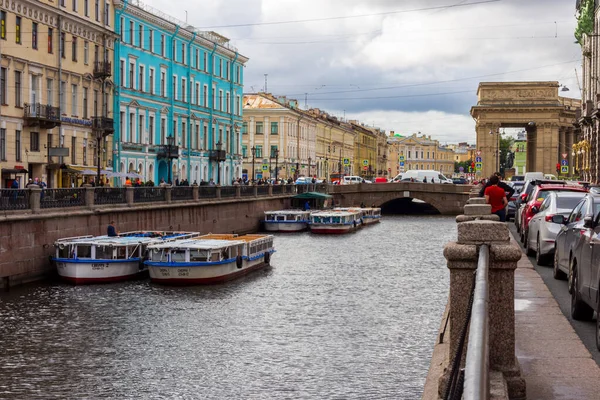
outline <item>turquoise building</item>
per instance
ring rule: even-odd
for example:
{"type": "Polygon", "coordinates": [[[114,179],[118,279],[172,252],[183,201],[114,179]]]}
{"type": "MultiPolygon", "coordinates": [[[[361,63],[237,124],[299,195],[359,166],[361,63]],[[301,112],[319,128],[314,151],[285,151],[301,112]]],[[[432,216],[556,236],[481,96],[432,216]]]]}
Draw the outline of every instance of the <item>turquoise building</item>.
{"type": "Polygon", "coordinates": [[[142,180],[155,182],[187,179],[190,183],[213,180],[224,185],[241,176],[242,165],[240,128],[242,124],[243,68],[248,59],[238,53],[225,37],[213,32],[200,31],[136,0],[115,0],[115,32],[121,37],[115,42],[114,57],[114,170],[121,173],[136,173],[142,176],[142,180]]]}

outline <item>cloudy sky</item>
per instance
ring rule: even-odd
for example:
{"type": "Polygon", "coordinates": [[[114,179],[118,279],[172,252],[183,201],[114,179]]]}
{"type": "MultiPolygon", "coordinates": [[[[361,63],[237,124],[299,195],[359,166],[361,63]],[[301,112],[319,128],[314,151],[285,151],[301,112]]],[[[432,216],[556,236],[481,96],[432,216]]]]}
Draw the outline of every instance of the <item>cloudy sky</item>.
{"type": "Polygon", "coordinates": [[[430,134],[444,143],[475,140],[474,122],[469,114],[470,107],[476,103],[476,92],[479,81],[556,80],[569,88],[568,97],[580,97],[575,69],[580,70],[581,49],[574,41],[575,17],[575,0],[249,0],[214,0],[203,2],[195,0],[177,0],[177,10],[172,10],[173,0],[142,0],[146,3],[182,20],[191,24],[203,30],[213,30],[228,37],[241,53],[251,59],[246,65],[245,92],[262,91],[266,87],[264,74],[268,74],[268,92],[298,99],[300,104],[323,109],[335,115],[405,134],[416,132],[430,134]]]}

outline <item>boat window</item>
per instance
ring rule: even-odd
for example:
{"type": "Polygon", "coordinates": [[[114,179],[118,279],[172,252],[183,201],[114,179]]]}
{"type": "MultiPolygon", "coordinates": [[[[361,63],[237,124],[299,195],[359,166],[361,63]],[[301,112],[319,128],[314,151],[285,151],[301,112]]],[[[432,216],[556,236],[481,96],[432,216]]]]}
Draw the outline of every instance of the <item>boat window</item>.
{"type": "Polygon", "coordinates": [[[61,248],[61,247],[58,248],[58,257],[61,258],[69,258],[70,256],[70,250],[72,246],[66,245],[64,245],[65,246],[61,248]]]}
{"type": "Polygon", "coordinates": [[[209,253],[209,251],[204,249],[192,249],[194,250],[190,250],[190,261],[192,262],[207,261],[209,253]]]}
{"type": "Polygon", "coordinates": [[[105,259],[103,260],[109,259],[113,259],[113,247],[103,246],[96,246],[96,259],[105,259]]]}
{"type": "Polygon", "coordinates": [[[185,262],[186,260],[186,250],[184,249],[182,250],[171,250],[171,262],[185,262]]]}
{"type": "Polygon", "coordinates": [[[285,221],[286,218],[285,215],[280,215],[278,216],[277,216],[276,220],[281,221],[285,221]]]}
{"type": "Polygon", "coordinates": [[[220,261],[219,254],[219,252],[212,252],[211,255],[211,261],[220,261]]]}
{"type": "Polygon", "coordinates": [[[78,245],[77,248],[77,258],[91,258],[91,245],[78,245]]]}
{"type": "Polygon", "coordinates": [[[340,219],[341,221],[340,217],[333,217],[332,220],[333,223],[340,223],[340,219]]]}
{"type": "Polygon", "coordinates": [[[161,249],[155,248],[157,249],[152,249],[150,255],[151,261],[158,262],[166,261],[165,252],[161,249]]]}
{"type": "Polygon", "coordinates": [[[126,247],[124,246],[118,246],[117,249],[117,258],[120,259],[125,259],[126,257],[126,247]]]}

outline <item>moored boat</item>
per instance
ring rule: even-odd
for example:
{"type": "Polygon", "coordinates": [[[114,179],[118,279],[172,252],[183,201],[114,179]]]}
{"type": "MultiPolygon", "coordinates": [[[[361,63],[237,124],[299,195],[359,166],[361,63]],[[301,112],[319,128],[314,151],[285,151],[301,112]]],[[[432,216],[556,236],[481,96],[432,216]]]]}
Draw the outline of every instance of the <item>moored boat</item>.
{"type": "Polygon", "coordinates": [[[342,234],[351,232],[357,230],[362,224],[361,218],[362,214],[359,209],[350,209],[346,210],[340,210],[320,211],[312,213],[309,228],[312,233],[327,234],[342,234]]]}
{"type": "Polygon", "coordinates": [[[179,285],[212,284],[225,282],[270,265],[271,254],[275,251],[273,245],[273,236],[256,234],[239,236],[234,234],[210,234],[194,238],[153,245],[149,246],[149,258],[145,263],[148,267],[151,281],[162,284],[179,285]]]}
{"type": "Polygon", "coordinates": [[[146,257],[147,246],[150,244],[191,237],[200,235],[196,232],[137,231],[124,233],[117,236],[84,236],[59,239],[55,242],[56,252],[52,260],[56,266],[59,275],[62,279],[75,284],[104,283],[121,281],[134,278],[145,272],[147,268],[143,263],[146,257]]]}
{"type": "Polygon", "coordinates": [[[368,225],[380,222],[381,216],[381,208],[373,207],[338,207],[333,209],[335,211],[348,211],[359,210],[361,213],[361,221],[363,225],[368,225]]]}
{"type": "Polygon", "coordinates": [[[278,211],[265,211],[264,228],[266,231],[273,232],[298,232],[307,229],[310,218],[310,211],[296,210],[282,210],[278,211]]]}

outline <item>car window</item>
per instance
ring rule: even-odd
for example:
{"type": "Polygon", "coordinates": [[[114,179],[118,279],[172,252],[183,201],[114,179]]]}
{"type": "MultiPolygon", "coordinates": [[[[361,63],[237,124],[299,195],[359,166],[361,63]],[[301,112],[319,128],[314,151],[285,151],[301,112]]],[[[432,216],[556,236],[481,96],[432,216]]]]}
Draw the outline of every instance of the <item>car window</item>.
{"type": "Polygon", "coordinates": [[[571,223],[576,221],[576,217],[578,213],[579,213],[584,202],[584,200],[581,200],[576,206],[573,210],[569,216],[568,221],[568,223],[571,223]]]}
{"type": "Polygon", "coordinates": [[[571,210],[580,202],[582,198],[580,197],[558,197],[557,200],[557,208],[562,209],[571,209],[571,210]]]}
{"type": "Polygon", "coordinates": [[[549,207],[552,200],[552,197],[547,197],[542,203],[540,206],[539,210],[540,212],[545,210],[549,207]]]}
{"type": "Polygon", "coordinates": [[[576,215],[575,216],[575,221],[579,221],[583,219],[584,213],[586,212],[587,208],[587,199],[584,199],[577,211],[576,215]]]}

